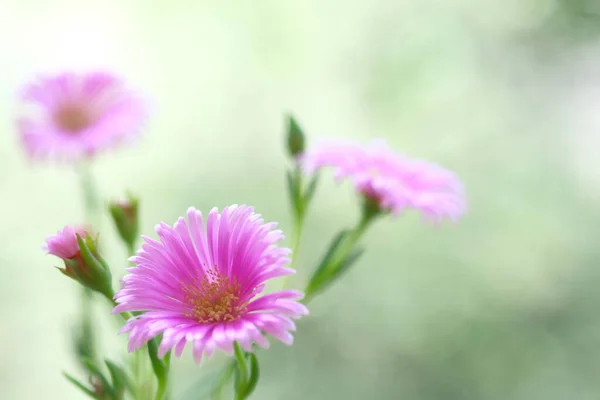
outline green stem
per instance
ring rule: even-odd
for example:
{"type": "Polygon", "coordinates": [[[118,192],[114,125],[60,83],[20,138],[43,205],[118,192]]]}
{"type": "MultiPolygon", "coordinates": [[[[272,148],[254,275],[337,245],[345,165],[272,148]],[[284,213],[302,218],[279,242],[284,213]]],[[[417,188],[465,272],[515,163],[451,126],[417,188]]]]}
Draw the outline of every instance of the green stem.
{"type": "Polygon", "coordinates": [[[296,269],[297,261],[299,258],[299,250],[301,242],[302,234],[306,212],[306,205],[304,200],[303,177],[297,164],[293,172],[296,188],[294,192],[290,193],[293,212],[293,224],[291,240],[292,244],[292,261],[289,268],[296,269]]]}
{"type": "Polygon", "coordinates": [[[130,256],[134,256],[136,251],[135,243],[130,243],[132,244],[125,244],[127,245],[128,255],[130,256]]]}
{"type": "Polygon", "coordinates": [[[164,361],[159,360],[157,355],[158,349],[157,341],[153,338],[147,342],[148,352],[152,365],[154,371],[157,379],[158,386],[156,395],[154,400],[162,400],[167,392],[168,384],[168,379],[170,359],[169,355],[165,355],[164,361]]]}
{"type": "MultiPolygon", "coordinates": [[[[299,254],[306,213],[306,209],[307,205],[304,196],[302,174],[297,164],[293,172],[295,189],[290,192],[290,203],[292,204],[293,218],[293,222],[291,240],[292,259],[290,264],[290,268],[296,270],[299,258],[299,254]]],[[[289,286],[289,276],[283,277],[283,283],[282,288],[286,290],[289,286]]]]}
{"type": "Polygon", "coordinates": [[[89,165],[83,164],[78,171],[80,176],[80,183],[82,188],[85,214],[85,222],[97,228],[99,221],[100,201],[98,193],[89,165]]]}
{"type": "MultiPolygon", "coordinates": [[[[295,270],[299,259],[299,252],[304,224],[304,217],[303,215],[296,218],[295,217],[292,232],[292,261],[289,267],[295,270]]],[[[289,275],[283,278],[283,283],[282,288],[285,289],[289,288],[289,275]]]]}
{"type": "Polygon", "coordinates": [[[158,382],[158,387],[157,392],[155,398],[155,400],[162,400],[164,397],[167,391],[168,384],[166,375],[164,379],[159,379],[158,382]]]}
{"type": "Polygon", "coordinates": [[[296,269],[297,261],[299,258],[299,252],[304,224],[304,219],[305,221],[304,214],[295,218],[293,226],[292,235],[292,261],[290,265],[291,268],[296,269]]]}
{"type": "MultiPolygon", "coordinates": [[[[241,347],[238,342],[234,342],[234,350],[235,356],[237,363],[239,378],[239,382],[240,386],[245,386],[249,379],[248,372],[248,365],[245,357],[245,353],[241,347]]],[[[237,390],[240,388],[236,388],[236,392],[239,394],[240,390],[237,390]]]]}
{"type": "MultiPolygon", "coordinates": [[[[86,224],[93,225],[95,221],[98,211],[98,206],[97,191],[88,165],[82,165],[78,171],[80,176],[80,182],[82,190],[84,209],[84,219],[86,224]]],[[[82,323],[82,328],[90,345],[90,349],[91,355],[95,356],[96,353],[95,348],[94,334],[95,330],[93,324],[93,313],[92,306],[93,292],[88,288],[82,286],[82,299],[81,303],[82,323]]]]}
{"type": "MultiPolygon", "coordinates": [[[[147,345],[149,358],[152,363],[157,378],[158,386],[157,392],[154,400],[162,400],[166,393],[168,385],[168,378],[169,360],[167,357],[165,364],[156,358],[157,350],[157,345],[155,339],[151,339],[147,345]],[[163,364],[163,369],[159,371],[155,366],[156,362],[163,364]]],[[[136,382],[138,386],[136,390],[138,394],[144,393],[143,388],[144,387],[139,369],[143,369],[143,364],[140,349],[139,349],[134,353],[135,363],[136,382]]],[[[123,312],[118,315],[126,322],[135,315],[128,312],[123,312]]],[[[113,306],[114,307],[118,305],[112,296],[108,295],[106,297],[113,306]]]]}

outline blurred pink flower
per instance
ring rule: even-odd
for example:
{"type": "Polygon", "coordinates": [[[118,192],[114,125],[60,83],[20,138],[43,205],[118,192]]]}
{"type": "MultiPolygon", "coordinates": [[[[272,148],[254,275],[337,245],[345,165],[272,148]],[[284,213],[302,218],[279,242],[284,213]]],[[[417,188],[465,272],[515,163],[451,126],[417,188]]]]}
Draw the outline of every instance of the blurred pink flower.
{"type": "Polygon", "coordinates": [[[41,248],[49,254],[56,256],[63,259],[70,259],[76,257],[80,251],[77,239],[77,233],[82,237],[85,237],[87,231],[85,227],[64,226],[63,230],[58,231],[55,236],[48,236],[46,239],[46,244],[41,248]]]}
{"type": "Polygon", "coordinates": [[[304,172],[311,174],[324,167],[333,167],[337,182],[349,177],[357,191],[378,203],[380,207],[397,215],[408,209],[416,209],[429,219],[438,220],[445,217],[456,220],[466,212],[466,202],[463,185],[455,174],[435,164],[422,160],[410,159],[394,152],[383,142],[377,140],[366,146],[351,141],[341,140],[323,141],[307,151],[300,159],[304,172]]]}
{"type": "Polygon", "coordinates": [[[289,262],[290,250],[276,246],[284,237],[280,230],[273,230],[275,223],[265,223],[251,207],[232,205],[219,213],[217,209],[211,210],[204,227],[202,213],[193,208],[188,209],[187,220],[182,217],[172,227],[164,223],[156,225],[159,241],[144,237],[145,242],[136,255],[130,259],[136,266],[128,269],[121,289],[114,297],[119,304],[112,312],[145,311],[142,315],[130,319],[120,332],[129,332],[129,351],[135,350],[154,337],[163,333],[158,356],[163,356],[175,346],[175,355],[180,356],[186,344],[191,341],[196,362],[200,363],[204,354],[211,356],[217,347],[231,355],[235,340],[247,351],[252,351],[252,342],[266,348],[269,344],[263,334],[268,334],[288,345],[292,344],[295,325],[291,318],[298,318],[308,313],[307,307],[296,301],[303,297],[303,293],[293,290],[285,290],[257,297],[263,291],[266,280],[294,273],[291,269],[283,267],[289,262]]]}
{"type": "Polygon", "coordinates": [[[43,78],[25,87],[22,92],[22,98],[26,104],[34,106],[30,113],[18,119],[18,128],[21,140],[29,157],[33,159],[52,157],[72,161],[94,156],[97,152],[114,146],[119,143],[132,140],[137,134],[146,118],[146,107],[142,99],[126,87],[124,82],[117,77],[105,72],[96,72],[87,74],[66,73],[51,77],[43,78]]]}

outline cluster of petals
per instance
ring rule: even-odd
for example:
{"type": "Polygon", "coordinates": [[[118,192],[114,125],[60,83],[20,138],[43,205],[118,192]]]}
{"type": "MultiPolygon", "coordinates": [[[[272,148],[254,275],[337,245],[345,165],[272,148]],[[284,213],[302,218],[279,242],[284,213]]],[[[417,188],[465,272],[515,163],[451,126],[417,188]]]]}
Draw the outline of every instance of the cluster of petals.
{"type": "Polygon", "coordinates": [[[67,73],[41,78],[23,88],[21,95],[25,112],[17,121],[20,138],[29,157],[33,159],[53,158],[72,161],[91,157],[100,151],[110,148],[118,144],[130,141],[136,137],[146,119],[147,112],[145,103],[140,96],[126,86],[125,82],[117,76],[104,72],[94,72],[86,74],[67,73]]]}
{"type": "Polygon", "coordinates": [[[74,257],[80,252],[77,236],[85,237],[87,230],[84,226],[66,226],[61,230],[57,231],[56,235],[46,237],[46,244],[41,248],[49,254],[56,256],[63,259],[69,259],[74,257]]]}
{"type": "Polygon", "coordinates": [[[358,192],[376,201],[380,207],[394,214],[400,214],[409,209],[415,209],[431,220],[438,220],[443,218],[456,219],[463,215],[466,209],[466,203],[463,184],[455,174],[435,164],[422,160],[408,158],[393,151],[383,141],[375,141],[365,146],[357,142],[346,140],[326,140],[317,144],[300,157],[300,162],[306,174],[312,174],[324,167],[333,167],[337,182],[347,178],[351,180],[358,192]]]}
{"type": "Polygon", "coordinates": [[[267,281],[274,278],[292,274],[293,270],[285,267],[289,262],[290,250],[277,245],[284,237],[281,231],[275,229],[276,223],[267,223],[248,206],[233,205],[222,210],[212,209],[205,219],[200,211],[190,207],[186,218],[180,217],[173,226],[163,223],[156,226],[158,241],[144,236],[144,243],[135,256],[130,259],[135,265],[127,270],[122,287],[115,297],[118,304],[112,312],[145,312],[128,320],[121,332],[129,332],[129,351],[134,351],[156,336],[162,334],[159,350],[160,358],[173,349],[176,356],[180,356],[187,343],[192,344],[195,361],[200,363],[204,355],[211,356],[217,348],[231,355],[236,341],[247,351],[253,351],[253,344],[268,348],[266,334],[286,344],[293,344],[294,320],[309,312],[299,301],[304,294],[294,290],[285,290],[265,295],[261,294],[267,281]]]}

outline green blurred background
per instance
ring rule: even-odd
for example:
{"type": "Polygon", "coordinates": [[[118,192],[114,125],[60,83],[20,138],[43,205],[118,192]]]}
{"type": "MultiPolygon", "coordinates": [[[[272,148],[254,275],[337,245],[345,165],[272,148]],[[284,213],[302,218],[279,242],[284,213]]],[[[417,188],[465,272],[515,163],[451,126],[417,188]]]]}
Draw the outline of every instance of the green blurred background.
{"type": "MultiPolygon", "coordinates": [[[[319,137],[384,138],[398,151],[436,161],[459,173],[467,188],[470,212],[460,223],[429,227],[414,214],[376,224],[364,240],[368,251],[346,278],[311,304],[312,316],[300,322],[294,346],[277,345],[260,354],[263,374],[254,399],[555,400],[600,398],[600,270],[600,209],[596,201],[600,196],[600,3],[596,0],[456,0],[154,1],[134,0],[77,1],[1,0],[0,25],[0,171],[0,399],[78,399],[83,397],[60,374],[61,370],[77,371],[70,350],[69,327],[78,310],[77,288],[52,268],[58,262],[40,251],[45,236],[84,217],[77,176],[67,165],[30,164],[22,154],[12,122],[20,109],[15,97],[20,86],[37,74],[67,69],[108,68],[117,71],[155,100],[153,115],[138,145],[102,156],[92,168],[105,199],[121,196],[128,188],[142,197],[142,231],[150,236],[157,221],[173,222],[191,205],[205,211],[233,203],[248,203],[289,232],[290,224],[284,176],[287,161],[283,149],[284,114],[291,111],[312,139],[319,137]]],[[[338,228],[354,224],[358,205],[348,184],[338,187],[324,178],[310,214],[296,282],[299,287],[338,228]]],[[[174,399],[200,399],[210,376],[224,360],[223,356],[197,367],[188,352],[173,365],[174,399]]],[[[112,265],[122,272],[125,255],[107,218],[100,231],[112,265]]],[[[110,322],[99,315],[108,309],[99,303],[96,320],[103,325],[106,352],[116,360],[124,346],[110,322]]]]}

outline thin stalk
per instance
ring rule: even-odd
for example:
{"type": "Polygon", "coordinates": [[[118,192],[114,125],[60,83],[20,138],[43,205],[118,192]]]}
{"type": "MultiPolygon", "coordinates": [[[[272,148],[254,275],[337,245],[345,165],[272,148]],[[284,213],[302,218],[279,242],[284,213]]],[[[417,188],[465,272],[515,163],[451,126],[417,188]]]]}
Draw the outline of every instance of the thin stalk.
{"type": "MultiPolygon", "coordinates": [[[[296,270],[299,258],[299,254],[305,220],[307,203],[305,204],[302,174],[301,174],[298,166],[296,166],[294,172],[295,179],[297,179],[296,184],[296,192],[291,192],[290,195],[291,196],[290,201],[292,205],[293,215],[293,222],[291,240],[292,259],[289,267],[296,270]]],[[[283,283],[282,288],[286,290],[289,286],[289,276],[283,277],[283,283]]]]}
{"type": "MultiPolygon", "coordinates": [[[[292,232],[292,260],[289,267],[295,270],[299,259],[299,252],[304,224],[304,215],[294,219],[294,222],[292,232]]],[[[283,283],[282,288],[285,289],[289,288],[290,281],[289,280],[289,276],[285,276],[283,279],[283,283]]]]}
{"type": "MultiPolygon", "coordinates": [[[[88,165],[82,165],[78,171],[80,176],[80,184],[82,189],[82,193],[84,206],[84,219],[86,224],[93,225],[97,222],[98,216],[98,208],[99,202],[96,189],[94,183],[93,178],[88,165]]],[[[92,290],[82,286],[81,297],[82,329],[91,344],[91,352],[95,357],[94,334],[95,330],[93,324],[92,298],[93,294],[92,290]]]]}
{"type": "Polygon", "coordinates": [[[291,268],[296,269],[297,261],[299,258],[299,251],[301,243],[302,235],[304,224],[305,219],[303,214],[297,218],[295,218],[292,231],[292,261],[290,265],[291,268]]]}
{"type": "Polygon", "coordinates": [[[168,386],[168,379],[170,359],[169,355],[164,356],[164,361],[159,360],[157,356],[158,346],[155,337],[147,342],[148,353],[152,363],[153,367],[157,380],[158,386],[156,394],[154,400],[163,400],[167,392],[168,386]]]}
{"type": "Polygon", "coordinates": [[[80,184],[82,188],[84,204],[85,221],[96,228],[100,221],[100,200],[97,188],[92,175],[89,165],[83,164],[78,171],[80,178],[80,184]]]}

